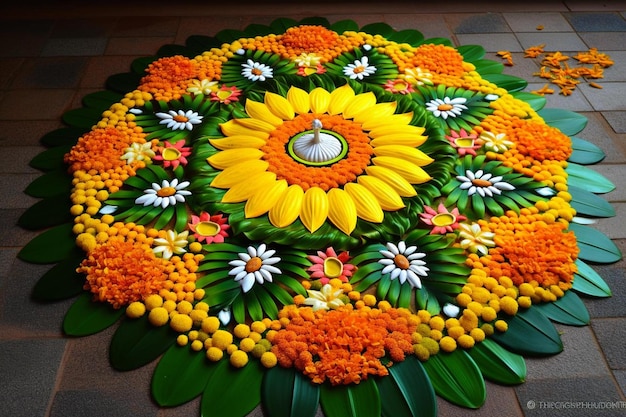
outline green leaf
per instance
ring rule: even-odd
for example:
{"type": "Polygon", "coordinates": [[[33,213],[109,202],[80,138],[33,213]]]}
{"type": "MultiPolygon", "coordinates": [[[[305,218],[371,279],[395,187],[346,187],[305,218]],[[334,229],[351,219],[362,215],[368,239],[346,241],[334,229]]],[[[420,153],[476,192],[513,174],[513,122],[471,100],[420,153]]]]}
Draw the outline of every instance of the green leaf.
{"type": "Polygon", "coordinates": [[[221,416],[234,416],[244,417],[249,413],[261,402],[261,386],[263,379],[263,369],[258,360],[252,360],[240,370],[231,366],[228,360],[223,359],[216,365],[216,369],[210,379],[202,396],[201,413],[202,417],[221,416]]]}
{"type": "Polygon", "coordinates": [[[73,217],[70,213],[71,202],[67,194],[58,196],[47,198],[36,203],[24,212],[22,214],[18,220],[17,224],[22,227],[29,230],[38,230],[64,223],[68,223],[73,221],[73,217]]]}
{"type": "Polygon", "coordinates": [[[410,354],[404,361],[394,364],[389,369],[389,376],[377,379],[378,388],[382,402],[382,416],[387,417],[437,417],[437,402],[434,390],[427,373],[420,361],[414,356],[410,354]]]}
{"type": "Polygon", "coordinates": [[[432,356],[423,364],[426,370],[436,393],[443,398],[455,404],[463,407],[476,409],[483,405],[486,398],[486,387],[480,370],[471,357],[464,350],[458,349],[450,353],[445,353],[441,352],[434,356],[432,356]]]}
{"type": "Polygon", "coordinates": [[[569,162],[565,170],[568,175],[567,184],[575,184],[577,187],[585,189],[590,192],[597,193],[607,193],[612,191],[615,189],[615,185],[609,180],[601,174],[585,166],[569,162]]]}
{"type": "Polygon", "coordinates": [[[500,87],[505,89],[510,92],[514,92],[522,90],[528,85],[527,81],[521,78],[515,76],[504,74],[484,74],[483,77],[486,80],[495,84],[500,87]]]}
{"type": "Polygon", "coordinates": [[[107,78],[106,83],[106,88],[122,93],[126,93],[135,90],[140,83],[142,75],[134,73],[122,73],[113,75],[107,78]]]}
{"type": "Polygon", "coordinates": [[[611,263],[619,261],[622,257],[621,252],[614,242],[601,232],[588,226],[579,225],[574,223],[570,223],[569,230],[574,232],[576,236],[580,250],[579,258],[583,260],[601,263],[611,263]]]}
{"type": "Polygon", "coordinates": [[[38,198],[46,198],[61,195],[69,195],[72,187],[71,183],[72,178],[68,173],[66,169],[60,169],[45,173],[34,180],[26,187],[24,191],[27,195],[38,198]]]}
{"type": "Polygon", "coordinates": [[[120,371],[126,371],[136,369],[149,363],[165,352],[175,341],[177,335],[168,324],[158,327],[153,326],[148,319],[147,314],[137,319],[129,319],[123,320],[111,339],[109,351],[109,357],[112,367],[120,371]]]}
{"type": "Polygon", "coordinates": [[[388,39],[398,43],[406,43],[415,46],[419,45],[424,38],[423,34],[417,30],[411,29],[405,29],[407,30],[402,30],[395,33],[391,35],[388,39]]]}
{"type": "Polygon", "coordinates": [[[347,31],[353,31],[358,32],[359,28],[358,24],[353,20],[345,19],[347,20],[343,20],[333,23],[330,27],[330,29],[338,33],[339,34],[341,34],[347,31]]]}
{"type": "Polygon", "coordinates": [[[112,104],[120,102],[124,96],[123,94],[117,93],[110,91],[98,91],[100,92],[91,93],[84,97],[82,101],[84,106],[103,112],[109,109],[112,104]]]}
{"type": "Polygon", "coordinates": [[[485,54],[485,48],[479,45],[462,45],[457,48],[457,50],[463,57],[465,62],[473,62],[479,60],[483,58],[485,54]]]}
{"type": "Polygon", "coordinates": [[[550,319],[553,321],[563,324],[575,326],[584,326],[589,324],[590,317],[587,308],[579,297],[572,291],[567,291],[563,297],[551,303],[543,303],[535,306],[540,310],[550,319]]]}
{"type": "Polygon", "coordinates": [[[526,364],[523,357],[514,353],[510,352],[492,340],[487,339],[482,342],[476,344],[473,348],[468,351],[469,354],[476,363],[484,377],[499,384],[508,385],[512,385],[524,383],[526,375],[526,364]]]}
{"type": "Polygon", "coordinates": [[[18,258],[24,261],[37,264],[55,263],[68,258],[77,248],[72,230],[73,224],[63,224],[51,228],[38,235],[23,247],[18,254],[18,258]]]}
{"type": "Polygon", "coordinates": [[[154,371],[151,384],[152,396],[160,406],[177,406],[192,400],[203,392],[211,376],[217,367],[215,364],[211,364],[207,359],[204,351],[196,352],[192,350],[187,346],[179,346],[175,343],[167,351],[160,360],[154,371]]]}
{"type": "Polygon", "coordinates": [[[512,94],[514,98],[521,100],[525,102],[530,105],[533,110],[538,111],[545,107],[547,100],[545,97],[537,94],[521,91],[519,91],[512,94]]]}
{"type": "Polygon", "coordinates": [[[541,116],[547,124],[560,130],[564,134],[570,136],[576,135],[586,127],[587,122],[587,118],[575,112],[569,110],[559,109],[548,108],[538,111],[539,116],[541,116]]]}
{"type": "Polygon", "coordinates": [[[572,145],[572,153],[567,161],[571,162],[586,165],[598,163],[604,159],[606,155],[599,147],[592,143],[577,137],[571,137],[572,145]]]}
{"type": "Polygon", "coordinates": [[[358,384],[330,386],[328,383],[321,386],[320,401],[325,417],[379,417],[381,414],[381,400],[377,386],[373,379],[363,380],[358,384]]]}
{"type": "Polygon", "coordinates": [[[319,404],[320,390],[319,385],[313,383],[294,368],[285,368],[278,366],[265,371],[261,394],[263,406],[272,417],[315,417],[319,404]]]}
{"type": "Polygon", "coordinates": [[[613,295],[610,288],[600,275],[588,265],[578,258],[576,264],[578,271],[575,275],[572,289],[582,294],[597,297],[609,297],[613,295]]]}
{"type": "Polygon", "coordinates": [[[123,309],[114,309],[110,304],[106,303],[94,302],[92,293],[85,293],[76,299],[76,300],[68,310],[64,318],[63,325],[63,329],[66,334],[72,336],[85,336],[97,333],[113,325],[124,313],[123,309]]]}
{"type": "Polygon", "coordinates": [[[65,127],[67,128],[60,128],[48,133],[41,138],[41,143],[45,146],[49,146],[53,147],[70,145],[69,146],[76,144],[78,138],[91,129],[87,128],[65,127]]]}
{"type": "Polygon", "coordinates": [[[508,330],[502,334],[497,332],[492,335],[493,340],[494,340],[508,350],[523,355],[533,355],[542,356],[551,355],[559,353],[563,350],[563,345],[558,332],[550,320],[543,314],[535,308],[530,308],[526,310],[518,312],[514,317],[507,319],[508,325],[508,330]]]}
{"type": "Polygon", "coordinates": [[[362,32],[379,34],[387,39],[395,33],[394,29],[388,24],[380,22],[376,23],[367,24],[361,28],[362,32]]]}
{"type": "Polygon", "coordinates": [[[57,264],[49,270],[38,280],[33,289],[32,296],[35,300],[42,301],[55,301],[62,300],[76,296],[83,292],[83,286],[85,282],[85,278],[83,274],[76,272],[76,269],[84,258],[82,253],[57,264]]]}
{"type": "Polygon", "coordinates": [[[67,111],[62,117],[63,121],[68,125],[73,127],[84,128],[90,128],[96,124],[102,117],[102,111],[96,109],[86,108],[83,107],[67,111]]]}
{"type": "Polygon", "coordinates": [[[581,188],[569,185],[568,190],[572,197],[571,206],[576,210],[577,214],[598,217],[611,217],[616,215],[615,211],[612,205],[606,200],[593,193],[581,188]]]}
{"type": "Polygon", "coordinates": [[[69,152],[73,145],[71,144],[66,144],[47,149],[36,156],[30,161],[29,165],[34,168],[44,171],[56,170],[65,168],[64,155],[69,152]]]}

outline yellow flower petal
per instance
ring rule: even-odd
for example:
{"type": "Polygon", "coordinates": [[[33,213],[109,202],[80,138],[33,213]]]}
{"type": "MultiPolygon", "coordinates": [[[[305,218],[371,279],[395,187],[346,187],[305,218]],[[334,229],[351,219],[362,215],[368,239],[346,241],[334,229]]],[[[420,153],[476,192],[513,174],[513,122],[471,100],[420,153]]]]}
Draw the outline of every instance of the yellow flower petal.
{"type": "Polygon", "coordinates": [[[224,123],[220,124],[220,128],[225,136],[248,136],[257,137],[262,139],[266,139],[269,137],[269,133],[267,132],[248,128],[239,123],[238,124],[234,118],[224,123]]]}
{"type": "Polygon", "coordinates": [[[246,100],[245,109],[247,114],[251,117],[257,119],[262,120],[276,127],[281,125],[283,123],[283,119],[280,118],[273,114],[267,106],[263,103],[257,102],[249,99],[246,100]]]}
{"type": "Polygon", "coordinates": [[[264,154],[263,152],[257,149],[249,148],[242,148],[238,149],[232,149],[221,151],[206,159],[214,168],[222,170],[234,165],[238,164],[244,161],[248,161],[261,159],[264,154]]]}
{"type": "Polygon", "coordinates": [[[396,191],[388,184],[382,180],[376,177],[368,175],[362,175],[357,178],[358,184],[362,185],[374,194],[383,210],[390,211],[398,210],[406,206],[405,205],[397,191],[396,191]]]}
{"type": "Polygon", "coordinates": [[[310,107],[312,112],[319,114],[326,113],[328,109],[330,102],[331,94],[326,90],[319,87],[312,90],[309,96],[310,100],[310,107]]]}
{"type": "Polygon", "coordinates": [[[329,202],[325,191],[317,187],[311,187],[305,192],[300,215],[300,219],[307,229],[312,233],[322,226],[328,217],[329,207],[329,202]]]}
{"type": "Polygon", "coordinates": [[[353,118],[357,114],[367,108],[374,106],[376,103],[376,97],[373,92],[368,92],[366,93],[358,94],[348,103],[344,109],[343,114],[344,118],[353,118]]]}
{"type": "Polygon", "coordinates": [[[348,193],[341,189],[337,188],[332,188],[327,194],[329,202],[329,209],[328,218],[335,226],[343,232],[348,235],[353,231],[356,226],[357,218],[357,212],[355,203],[348,193]]]}
{"type": "Polygon", "coordinates": [[[383,125],[371,130],[369,133],[369,137],[376,138],[388,135],[402,134],[408,136],[418,136],[424,134],[425,128],[420,126],[416,126],[407,124],[386,124],[388,125],[383,125]]]}
{"type": "Polygon", "coordinates": [[[272,113],[283,120],[292,120],[295,116],[294,109],[289,101],[284,97],[278,94],[270,92],[266,92],[264,100],[266,104],[272,113]]]}
{"type": "Polygon", "coordinates": [[[416,191],[406,179],[394,171],[388,168],[380,166],[368,166],[365,170],[368,175],[378,178],[387,184],[402,197],[412,197],[417,195],[416,191]]]}
{"type": "Polygon", "coordinates": [[[258,191],[262,189],[266,189],[272,185],[276,180],[276,174],[269,172],[263,172],[257,175],[249,177],[248,181],[238,183],[229,189],[222,198],[222,203],[234,203],[246,201],[248,199],[258,191]]]}
{"type": "Polygon", "coordinates": [[[433,178],[421,168],[403,159],[389,156],[380,156],[372,159],[372,161],[376,166],[380,166],[388,168],[398,173],[410,183],[413,184],[420,184],[428,181],[433,178]]]}
{"type": "Polygon", "coordinates": [[[374,148],[374,154],[377,156],[389,156],[403,159],[418,166],[426,166],[435,160],[420,150],[413,147],[398,145],[386,145],[384,146],[379,146],[374,148]]]}
{"type": "Polygon", "coordinates": [[[306,91],[296,87],[291,86],[287,93],[287,98],[293,107],[295,112],[299,114],[307,114],[310,110],[310,102],[309,95],[306,91]]]}
{"type": "Polygon", "coordinates": [[[393,102],[381,103],[375,104],[375,105],[358,112],[353,118],[355,122],[359,123],[363,123],[368,120],[375,118],[386,118],[394,114],[397,107],[397,102],[393,102]]]}
{"type": "Polygon", "coordinates": [[[243,127],[257,131],[265,132],[269,133],[275,130],[275,126],[265,121],[259,119],[251,118],[241,118],[237,119],[234,119],[235,122],[243,127]]]}
{"type": "Polygon", "coordinates": [[[266,171],[269,166],[269,162],[262,160],[254,160],[250,161],[246,161],[229,167],[225,169],[216,176],[211,183],[211,187],[222,188],[229,188],[241,182],[245,182],[252,176],[266,171]]]}
{"type": "Polygon", "coordinates": [[[347,104],[355,97],[355,93],[353,89],[347,83],[342,86],[332,91],[330,95],[330,103],[328,107],[328,113],[332,115],[339,114],[343,112],[347,104]]]}
{"type": "Polygon", "coordinates": [[[383,221],[384,217],[384,213],[374,194],[365,187],[356,183],[347,183],[344,187],[345,192],[348,193],[355,203],[357,216],[369,222],[379,223],[383,221]]]}
{"type": "Polygon", "coordinates": [[[284,191],[274,206],[269,211],[269,220],[275,227],[282,228],[290,225],[297,219],[300,214],[304,193],[303,189],[298,184],[293,184],[284,191]]]}
{"type": "MultiPolygon", "coordinates": [[[[404,133],[399,133],[395,134],[391,134],[380,136],[370,141],[370,145],[374,147],[384,146],[391,145],[400,145],[413,147],[417,147],[422,145],[427,140],[426,136],[406,134],[404,133]]],[[[371,131],[370,134],[371,137],[371,131]]]]}
{"type": "Polygon", "coordinates": [[[362,128],[365,130],[372,130],[384,126],[392,124],[396,124],[405,125],[409,124],[413,117],[413,111],[408,113],[394,114],[385,118],[378,118],[367,121],[362,124],[362,128]]]}
{"type": "Polygon", "coordinates": [[[246,218],[258,217],[266,213],[273,207],[284,192],[288,187],[287,181],[282,179],[277,181],[268,188],[258,190],[247,200],[244,211],[246,218]]]}
{"type": "Polygon", "coordinates": [[[209,143],[216,148],[222,150],[241,148],[248,148],[259,149],[266,144],[266,141],[262,139],[257,137],[245,136],[238,135],[236,136],[230,136],[223,138],[209,139],[209,143]]]}

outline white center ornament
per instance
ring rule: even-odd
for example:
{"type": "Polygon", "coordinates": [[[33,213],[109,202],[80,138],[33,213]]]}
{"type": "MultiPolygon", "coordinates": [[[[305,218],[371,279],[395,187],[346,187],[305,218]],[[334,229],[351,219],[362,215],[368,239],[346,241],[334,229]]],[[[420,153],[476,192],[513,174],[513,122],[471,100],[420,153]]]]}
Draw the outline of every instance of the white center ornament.
{"type": "Polygon", "coordinates": [[[312,132],[306,132],[293,141],[293,152],[299,158],[304,161],[315,164],[325,164],[336,160],[342,156],[344,149],[342,142],[335,135],[321,131],[323,125],[319,119],[314,119],[312,125],[312,132]]]}

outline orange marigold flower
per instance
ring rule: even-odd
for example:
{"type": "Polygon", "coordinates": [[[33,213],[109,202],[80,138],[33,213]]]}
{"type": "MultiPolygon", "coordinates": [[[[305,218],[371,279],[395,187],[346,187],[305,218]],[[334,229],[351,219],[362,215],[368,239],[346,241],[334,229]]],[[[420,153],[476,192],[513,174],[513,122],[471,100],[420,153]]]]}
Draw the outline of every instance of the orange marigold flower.
{"type": "Polygon", "coordinates": [[[421,45],[415,50],[412,64],[428,72],[460,76],[465,72],[463,65],[463,57],[456,49],[443,45],[428,44],[421,45]]]}
{"type": "Polygon", "coordinates": [[[143,77],[137,90],[153,93],[155,99],[175,99],[186,93],[186,91],[189,80],[197,77],[197,62],[183,56],[177,55],[178,56],[166,57],[156,60],[148,66],[147,71],[148,75],[143,77]]]}

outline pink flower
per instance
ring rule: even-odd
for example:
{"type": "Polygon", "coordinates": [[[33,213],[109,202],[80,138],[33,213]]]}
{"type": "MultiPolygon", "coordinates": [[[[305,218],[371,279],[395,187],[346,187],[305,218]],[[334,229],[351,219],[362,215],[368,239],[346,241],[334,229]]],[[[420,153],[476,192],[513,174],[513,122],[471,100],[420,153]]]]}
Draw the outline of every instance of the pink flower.
{"type": "Polygon", "coordinates": [[[447,135],[446,137],[454,148],[457,149],[458,154],[461,156],[468,154],[476,156],[476,150],[482,146],[482,140],[477,138],[477,134],[469,134],[462,128],[459,132],[451,131],[451,135],[447,135]]]}
{"type": "Polygon", "coordinates": [[[319,278],[321,283],[324,285],[328,283],[330,279],[337,278],[344,282],[348,282],[348,277],[351,277],[356,268],[354,265],[346,263],[350,258],[348,251],[341,252],[339,256],[331,246],[326,252],[318,251],[317,256],[313,255],[308,256],[308,259],[312,261],[313,265],[307,269],[311,274],[311,278],[319,278]]]}
{"type": "Polygon", "coordinates": [[[198,242],[206,242],[207,244],[224,242],[224,238],[228,236],[227,230],[231,227],[226,223],[227,219],[221,214],[211,215],[206,212],[202,212],[200,216],[192,215],[191,218],[191,223],[188,224],[189,228],[193,233],[198,242]]]}
{"type": "Polygon", "coordinates": [[[241,90],[234,86],[229,87],[225,85],[221,85],[223,86],[217,91],[210,93],[210,101],[219,101],[219,102],[227,105],[233,102],[238,101],[241,94],[241,90]]]}
{"type": "Polygon", "coordinates": [[[185,140],[181,140],[173,144],[166,142],[164,147],[158,147],[157,150],[160,153],[154,157],[153,160],[158,161],[162,161],[164,167],[171,167],[175,169],[181,164],[185,166],[188,162],[186,158],[192,152],[190,147],[185,147],[185,140]]]}
{"type": "Polygon", "coordinates": [[[467,219],[465,216],[459,214],[458,208],[454,208],[452,211],[448,211],[446,207],[441,203],[438,207],[437,211],[428,206],[424,206],[425,213],[420,214],[421,220],[428,225],[434,227],[429,234],[444,234],[451,232],[459,227],[459,222],[463,221],[467,219]]]}
{"type": "Polygon", "coordinates": [[[402,79],[395,79],[393,80],[388,80],[384,86],[385,90],[386,90],[392,93],[401,94],[405,95],[415,91],[414,90],[413,87],[406,81],[402,79]]]}
{"type": "Polygon", "coordinates": [[[304,76],[309,76],[313,74],[322,74],[326,72],[326,70],[322,65],[318,63],[318,64],[314,66],[303,65],[299,65],[297,75],[304,76]]]}

